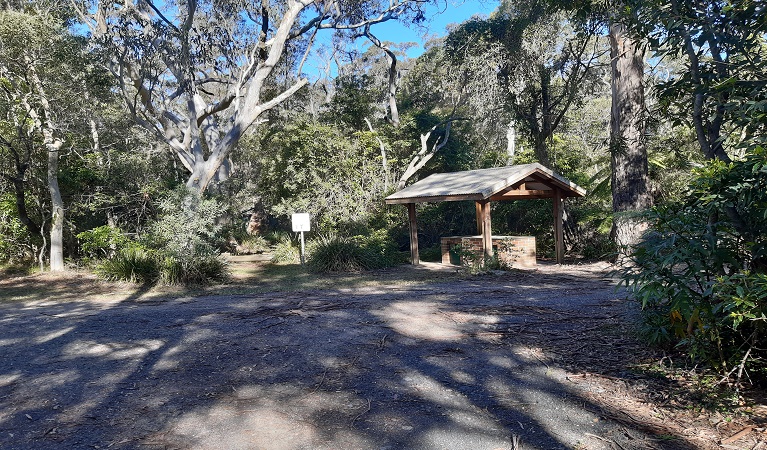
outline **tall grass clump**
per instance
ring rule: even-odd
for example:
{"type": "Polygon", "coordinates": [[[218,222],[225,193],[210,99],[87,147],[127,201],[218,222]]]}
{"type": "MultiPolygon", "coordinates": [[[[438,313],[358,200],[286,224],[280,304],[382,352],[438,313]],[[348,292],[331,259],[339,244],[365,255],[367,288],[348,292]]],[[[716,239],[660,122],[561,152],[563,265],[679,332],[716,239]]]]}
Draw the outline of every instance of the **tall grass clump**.
{"type": "Polygon", "coordinates": [[[111,258],[105,260],[96,266],[95,271],[99,276],[110,281],[127,281],[137,283],[154,283],[159,277],[158,264],[156,256],[153,252],[139,245],[135,245],[122,249],[111,258]]]}
{"type": "Polygon", "coordinates": [[[293,264],[299,263],[300,259],[300,251],[296,245],[293,242],[289,233],[283,233],[271,233],[267,239],[270,239],[276,243],[274,249],[271,261],[272,263],[293,264]]]}
{"type": "Polygon", "coordinates": [[[352,272],[390,267],[404,262],[404,258],[393,243],[384,232],[374,232],[367,236],[342,237],[335,235],[329,235],[321,236],[310,245],[310,253],[307,264],[310,271],[321,273],[338,272],[352,272]]]}

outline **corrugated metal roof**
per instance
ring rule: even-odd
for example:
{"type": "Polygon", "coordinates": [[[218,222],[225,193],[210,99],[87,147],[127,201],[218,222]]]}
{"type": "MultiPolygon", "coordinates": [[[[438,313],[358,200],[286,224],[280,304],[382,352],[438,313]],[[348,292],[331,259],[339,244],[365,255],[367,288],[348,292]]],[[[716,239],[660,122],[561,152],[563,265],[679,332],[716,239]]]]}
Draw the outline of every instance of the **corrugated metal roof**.
{"type": "Polygon", "coordinates": [[[393,203],[466,200],[484,200],[501,191],[524,180],[532,175],[536,177],[536,181],[562,190],[563,196],[585,196],[585,190],[549,169],[538,163],[449,173],[433,174],[389,196],[384,200],[388,203],[393,203]]]}

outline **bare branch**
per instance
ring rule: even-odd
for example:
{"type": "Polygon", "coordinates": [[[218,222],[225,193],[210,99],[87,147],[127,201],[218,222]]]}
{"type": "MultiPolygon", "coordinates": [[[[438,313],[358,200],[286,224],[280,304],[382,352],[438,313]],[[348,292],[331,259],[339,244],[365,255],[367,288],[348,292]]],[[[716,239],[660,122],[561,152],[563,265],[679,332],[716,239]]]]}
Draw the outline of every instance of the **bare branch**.
{"type": "Polygon", "coordinates": [[[363,35],[369,39],[374,45],[382,50],[387,54],[390,64],[388,71],[388,91],[389,115],[386,119],[396,128],[398,128],[400,124],[400,119],[396,100],[398,71],[397,73],[397,60],[396,56],[389,46],[384,45],[378,38],[371,33],[369,24],[364,28],[363,35]]]}

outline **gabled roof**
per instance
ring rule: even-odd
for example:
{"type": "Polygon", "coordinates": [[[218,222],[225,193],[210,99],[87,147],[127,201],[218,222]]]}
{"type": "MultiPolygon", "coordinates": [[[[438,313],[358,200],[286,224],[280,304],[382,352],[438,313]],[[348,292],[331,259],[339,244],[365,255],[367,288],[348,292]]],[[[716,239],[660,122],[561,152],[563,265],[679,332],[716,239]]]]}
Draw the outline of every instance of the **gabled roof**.
{"type": "Polygon", "coordinates": [[[384,200],[388,204],[473,200],[507,200],[541,198],[553,198],[557,189],[561,192],[562,197],[581,197],[585,195],[585,190],[540,164],[528,164],[431,175],[389,196],[384,200]]]}

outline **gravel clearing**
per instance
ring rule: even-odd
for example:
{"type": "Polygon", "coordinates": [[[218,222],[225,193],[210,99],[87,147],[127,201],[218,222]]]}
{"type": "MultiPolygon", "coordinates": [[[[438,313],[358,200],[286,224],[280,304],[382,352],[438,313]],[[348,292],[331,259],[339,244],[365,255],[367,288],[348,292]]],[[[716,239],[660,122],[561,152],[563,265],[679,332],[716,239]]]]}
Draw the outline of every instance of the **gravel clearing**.
{"type": "Polygon", "coordinates": [[[650,410],[628,385],[632,378],[625,368],[642,353],[625,328],[627,315],[635,313],[600,264],[461,278],[432,284],[241,295],[212,295],[144,301],[3,302],[0,312],[0,449],[114,448],[283,449],[559,449],[717,448],[705,428],[679,425],[650,410]]]}

